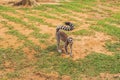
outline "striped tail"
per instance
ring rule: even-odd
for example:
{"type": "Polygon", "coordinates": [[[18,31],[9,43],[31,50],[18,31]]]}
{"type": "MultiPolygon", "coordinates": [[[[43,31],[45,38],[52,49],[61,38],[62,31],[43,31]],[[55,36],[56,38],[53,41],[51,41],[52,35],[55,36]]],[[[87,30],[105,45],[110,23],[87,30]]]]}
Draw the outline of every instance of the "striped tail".
{"type": "Polygon", "coordinates": [[[57,26],[56,31],[57,32],[61,29],[66,31],[70,31],[74,29],[74,25],[73,24],[69,22],[65,22],[65,25],[63,26],[57,26]]]}

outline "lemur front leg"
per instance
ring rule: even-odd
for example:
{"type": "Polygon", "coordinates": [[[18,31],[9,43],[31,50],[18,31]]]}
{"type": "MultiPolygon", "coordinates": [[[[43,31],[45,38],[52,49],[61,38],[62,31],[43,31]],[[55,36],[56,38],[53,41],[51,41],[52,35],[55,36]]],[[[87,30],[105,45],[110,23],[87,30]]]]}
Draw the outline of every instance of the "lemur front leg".
{"type": "Polygon", "coordinates": [[[65,47],[65,53],[68,54],[69,54],[67,49],[68,45],[68,42],[65,42],[64,49],[65,47]]]}
{"type": "Polygon", "coordinates": [[[70,55],[72,58],[72,49],[73,43],[71,43],[70,46],[70,55]]]}

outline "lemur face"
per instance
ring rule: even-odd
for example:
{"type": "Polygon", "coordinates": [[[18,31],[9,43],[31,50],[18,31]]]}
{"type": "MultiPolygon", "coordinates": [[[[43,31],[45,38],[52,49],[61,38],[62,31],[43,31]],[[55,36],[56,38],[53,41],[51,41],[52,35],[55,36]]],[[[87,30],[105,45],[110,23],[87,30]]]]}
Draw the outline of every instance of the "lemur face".
{"type": "Polygon", "coordinates": [[[73,38],[72,37],[68,37],[68,41],[70,45],[71,44],[73,43],[73,38]]]}

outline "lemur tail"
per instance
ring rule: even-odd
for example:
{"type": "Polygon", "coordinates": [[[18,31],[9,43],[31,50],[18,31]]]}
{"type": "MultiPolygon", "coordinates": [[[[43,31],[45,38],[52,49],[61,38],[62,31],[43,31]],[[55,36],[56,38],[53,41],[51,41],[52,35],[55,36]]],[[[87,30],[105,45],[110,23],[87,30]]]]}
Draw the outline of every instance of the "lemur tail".
{"type": "Polygon", "coordinates": [[[63,26],[57,26],[56,31],[57,32],[61,29],[66,31],[70,31],[74,29],[74,25],[70,22],[65,22],[65,25],[63,26]]]}

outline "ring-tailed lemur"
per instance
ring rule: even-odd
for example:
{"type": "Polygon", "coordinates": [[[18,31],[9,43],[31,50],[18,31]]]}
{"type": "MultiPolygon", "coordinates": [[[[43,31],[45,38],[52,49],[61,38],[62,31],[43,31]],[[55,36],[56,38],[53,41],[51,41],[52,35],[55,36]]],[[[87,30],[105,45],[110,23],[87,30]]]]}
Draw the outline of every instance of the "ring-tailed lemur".
{"type": "Polygon", "coordinates": [[[57,48],[58,52],[60,52],[61,54],[62,50],[60,48],[60,40],[61,40],[66,44],[64,46],[66,54],[68,54],[67,46],[70,45],[70,56],[72,56],[72,50],[73,38],[71,37],[67,37],[69,36],[65,33],[59,30],[61,30],[61,29],[66,31],[70,31],[74,29],[74,25],[70,22],[65,22],[65,25],[59,26],[57,26],[56,31],[56,36],[57,44],[57,48]]]}

